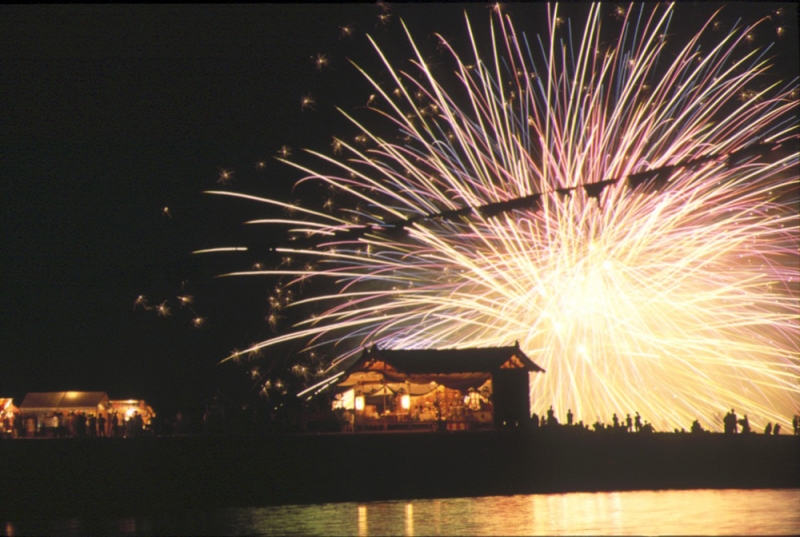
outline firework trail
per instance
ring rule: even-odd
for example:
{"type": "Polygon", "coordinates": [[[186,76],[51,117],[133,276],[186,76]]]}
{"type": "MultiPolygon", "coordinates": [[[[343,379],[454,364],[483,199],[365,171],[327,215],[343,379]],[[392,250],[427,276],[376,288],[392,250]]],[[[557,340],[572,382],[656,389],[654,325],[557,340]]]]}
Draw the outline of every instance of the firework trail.
{"type": "Polygon", "coordinates": [[[762,83],[770,65],[765,51],[748,46],[749,27],[734,29],[701,54],[698,41],[711,30],[714,18],[675,55],[664,52],[673,6],[617,7],[621,30],[610,46],[601,41],[601,5],[592,5],[582,35],[563,23],[556,7],[548,8],[549,35],[531,40],[516,33],[508,16],[493,15],[491,51],[479,51],[467,19],[472,52],[461,57],[442,39],[454,66],[454,82],[434,75],[410,36],[417,72],[399,73],[372,42],[392,80],[388,89],[359,69],[375,88],[369,107],[392,126],[389,139],[345,113],[367,144],[334,141],[334,157],[308,150],[330,174],[293,161],[286,161],[349,200],[344,209],[331,213],[265,198],[264,203],[287,210],[290,216],[257,222],[292,224],[297,242],[278,250],[286,261],[274,269],[235,273],[280,276],[283,290],[296,289],[297,300],[280,308],[314,304],[318,313],[244,353],[293,340],[342,360],[369,343],[385,348],[471,347],[519,344],[532,359],[548,371],[532,380],[532,410],[541,411],[552,404],[560,416],[570,409],[587,422],[637,410],[661,430],[685,426],[697,418],[708,428],[720,430],[722,414],[732,407],[755,423],[779,422],[785,427],[800,408],[800,354],[797,183],[798,153],[779,150],[797,139],[797,81],[762,83]],[[298,288],[308,279],[325,280],[327,292],[303,297],[298,288]]]}

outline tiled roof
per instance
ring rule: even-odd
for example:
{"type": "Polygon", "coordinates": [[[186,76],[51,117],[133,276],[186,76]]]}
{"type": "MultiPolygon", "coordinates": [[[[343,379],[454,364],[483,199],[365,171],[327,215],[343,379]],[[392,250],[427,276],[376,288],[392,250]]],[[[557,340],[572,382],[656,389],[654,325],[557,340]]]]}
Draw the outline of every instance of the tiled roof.
{"type": "Polygon", "coordinates": [[[354,366],[354,370],[371,359],[382,360],[396,369],[400,372],[408,374],[434,374],[494,372],[500,370],[504,364],[513,358],[517,358],[517,362],[526,370],[537,372],[545,371],[536,364],[516,346],[503,347],[472,348],[456,349],[406,349],[402,350],[384,349],[366,349],[354,366]]]}

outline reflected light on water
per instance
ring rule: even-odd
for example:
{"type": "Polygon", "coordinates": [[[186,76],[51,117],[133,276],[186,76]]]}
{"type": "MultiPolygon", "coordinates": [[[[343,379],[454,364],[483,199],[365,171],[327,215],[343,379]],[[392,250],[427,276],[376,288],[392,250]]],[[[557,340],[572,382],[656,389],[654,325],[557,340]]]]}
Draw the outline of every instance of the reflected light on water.
{"type": "Polygon", "coordinates": [[[364,537],[368,535],[367,518],[367,507],[364,505],[358,505],[358,533],[359,537],[364,537]]]}
{"type": "Polygon", "coordinates": [[[409,537],[414,537],[414,509],[412,503],[407,503],[405,507],[405,535],[409,537]]]}
{"type": "Polygon", "coordinates": [[[553,494],[358,503],[338,503],[226,509],[214,512],[170,514],[112,520],[78,520],[13,522],[5,523],[5,535],[162,535],[171,534],[194,535],[407,535],[759,535],[800,535],[800,489],[763,489],[759,490],[717,490],[647,491],[553,494]]]}
{"type": "Polygon", "coordinates": [[[285,508],[276,507],[260,510],[263,524],[248,529],[252,534],[381,535],[636,535],[646,534],[655,535],[791,535],[800,534],[800,514],[795,508],[800,502],[800,489],[786,490],[719,490],[647,491],[508,496],[408,501],[378,502],[362,504],[327,504],[338,516],[322,515],[323,506],[297,506],[291,509],[295,516],[287,518],[285,508]],[[347,521],[347,511],[357,528],[347,521]],[[333,524],[334,518],[340,521],[338,525],[333,524]]]}

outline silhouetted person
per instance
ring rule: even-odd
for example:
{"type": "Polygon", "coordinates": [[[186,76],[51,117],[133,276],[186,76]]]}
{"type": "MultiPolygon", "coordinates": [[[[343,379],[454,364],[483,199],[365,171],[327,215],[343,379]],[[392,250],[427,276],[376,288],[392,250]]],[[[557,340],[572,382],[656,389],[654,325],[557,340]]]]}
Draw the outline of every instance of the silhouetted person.
{"type": "Polygon", "coordinates": [[[780,429],[781,428],[780,424],[775,423],[777,424],[774,426],[772,434],[775,435],[779,435],[780,429]]]}
{"type": "Polygon", "coordinates": [[[119,418],[118,414],[115,410],[111,416],[110,421],[110,429],[112,437],[116,437],[120,436],[119,432],[119,418]]]}
{"type": "Polygon", "coordinates": [[[539,416],[535,413],[534,412],[531,418],[531,424],[532,428],[537,429],[539,428],[540,421],[539,420],[539,416]]]}
{"type": "Polygon", "coordinates": [[[551,426],[556,424],[555,418],[555,415],[553,407],[551,405],[547,412],[547,425],[551,426]]]}
{"type": "Polygon", "coordinates": [[[343,431],[346,432],[353,432],[352,425],[351,421],[352,415],[349,410],[345,409],[342,415],[343,431]]]}
{"type": "Polygon", "coordinates": [[[76,416],[76,433],[78,437],[82,437],[86,436],[86,429],[87,421],[85,413],[79,412],[76,416]]]}
{"type": "Polygon", "coordinates": [[[613,427],[615,430],[619,428],[619,420],[615,412],[612,417],[613,427]]]}
{"type": "Polygon", "coordinates": [[[628,432],[632,432],[633,428],[633,422],[631,417],[629,413],[626,416],[626,431],[628,432]]]}
{"type": "Polygon", "coordinates": [[[800,426],[800,420],[798,420],[798,416],[794,415],[792,423],[793,427],[793,433],[794,435],[798,435],[798,431],[799,431],[798,427],[800,426]]]}
{"type": "Polygon", "coordinates": [[[67,415],[66,419],[68,434],[70,437],[74,437],[76,434],[75,423],[76,417],[73,411],[70,411],[67,415]]]}
{"type": "Polygon", "coordinates": [[[99,437],[106,437],[106,419],[103,414],[100,414],[97,420],[97,432],[99,437]]]}
{"type": "Polygon", "coordinates": [[[65,436],[65,420],[64,416],[62,412],[56,412],[55,415],[57,420],[56,435],[59,438],[65,436]]]}
{"type": "Polygon", "coordinates": [[[735,412],[732,408],[728,416],[729,422],[729,432],[732,434],[738,434],[738,424],[739,422],[735,412]]]}
{"type": "Polygon", "coordinates": [[[635,418],[634,423],[636,432],[640,432],[642,428],[642,424],[640,416],[638,412],[639,411],[635,412],[635,418]]]}
{"type": "Polygon", "coordinates": [[[764,430],[764,434],[766,435],[770,435],[772,432],[772,424],[770,423],[768,423],[765,428],[764,430]]]}
{"type": "Polygon", "coordinates": [[[133,424],[133,435],[136,437],[142,436],[144,427],[143,416],[136,411],[135,412],[132,418],[133,424]]]}
{"type": "Polygon", "coordinates": [[[744,416],[738,423],[742,425],[742,434],[750,433],[751,431],[749,424],[749,421],[747,415],[744,415],[744,416]]]}
{"type": "Polygon", "coordinates": [[[695,420],[694,420],[691,426],[691,433],[700,433],[704,432],[704,431],[701,425],[697,419],[695,420]]]}
{"type": "Polygon", "coordinates": [[[567,423],[570,427],[573,423],[573,417],[574,417],[571,411],[571,409],[569,409],[567,415],[567,423]]]}

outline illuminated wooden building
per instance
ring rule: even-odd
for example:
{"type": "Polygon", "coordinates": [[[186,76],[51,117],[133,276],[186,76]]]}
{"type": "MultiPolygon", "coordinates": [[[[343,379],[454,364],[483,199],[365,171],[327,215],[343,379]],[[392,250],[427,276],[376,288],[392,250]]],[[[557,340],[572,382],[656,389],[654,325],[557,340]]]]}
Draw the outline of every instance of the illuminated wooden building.
{"type": "Polygon", "coordinates": [[[338,365],[327,379],[300,394],[309,397],[328,390],[336,394],[334,408],[345,410],[354,415],[353,426],[356,430],[374,429],[441,427],[453,430],[522,425],[530,419],[530,374],[545,371],[533,362],[518,346],[485,348],[392,350],[371,347],[338,365]]]}

